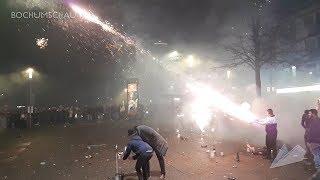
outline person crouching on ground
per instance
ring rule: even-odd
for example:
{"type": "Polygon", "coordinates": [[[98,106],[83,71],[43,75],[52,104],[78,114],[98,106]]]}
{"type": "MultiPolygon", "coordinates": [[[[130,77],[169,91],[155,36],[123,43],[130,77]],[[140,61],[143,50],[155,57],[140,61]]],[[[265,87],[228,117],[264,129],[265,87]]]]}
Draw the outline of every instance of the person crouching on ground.
{"type": "Polygon", "coordinates": [[[135,167],[139,180],[147,180],[150,176],[150,170],[149,161],[152,157],[153,155],[153,151],[152,147],[141,139],[141,138],[134,129],[129,129],[128,132],[129,141],[126,149],[124,153],[123,160],[126,160],[129,156],[132,150],[135,154],[133,157],[134,160],[137,160],[135,167]],[[142,173],[141,171],[142,168],[142,173]]]}
{"type": "Polygon", "coordinates": [[[320,119],[318,116],[318,112],[316,109],[312,109],[309,111],[310,117],[311,119],[309,128],[307,130],[306,134],[306,138],[307,144],[312,154],[313,154],[315,167],[318,170],[320,170],[320,119]]]}
{"type": "Polygon", "coordinates": [[[134,128],[137,132],[140,137],[141,137],[143,141],[147,142],[154,150],[160,165],[161,173],[160,179],[164,179],[165,177],[166,172],[165,169],[165,163],[164,156],[165,156],[168,149],[168,144],[166,140],[156,131],[152,128],[148,126],[144,125],[138,125],[140,126],[135,126],[134,128]]]}

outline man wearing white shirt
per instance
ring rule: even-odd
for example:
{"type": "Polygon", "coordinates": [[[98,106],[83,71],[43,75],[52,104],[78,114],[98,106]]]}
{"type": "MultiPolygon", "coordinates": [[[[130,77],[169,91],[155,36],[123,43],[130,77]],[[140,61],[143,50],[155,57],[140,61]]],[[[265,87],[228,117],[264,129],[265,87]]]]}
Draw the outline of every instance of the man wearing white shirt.
{"type": "Polygon", "coordinates": [[[275,157],[277,153],[276,143],[277,139],[277,120],[275,115],[274,114],[272,109],[267,109],[268,115],[269,116],[264,119],[256,121],[260,124],[265,125],[266,135],[266,143],[267,151],[266,158],[268,159],[275,158],[275,157]],[[270,153],[273,152],[272,154],[270,153]],[[274,156],[271,156],[272,155],[274,156]]]}

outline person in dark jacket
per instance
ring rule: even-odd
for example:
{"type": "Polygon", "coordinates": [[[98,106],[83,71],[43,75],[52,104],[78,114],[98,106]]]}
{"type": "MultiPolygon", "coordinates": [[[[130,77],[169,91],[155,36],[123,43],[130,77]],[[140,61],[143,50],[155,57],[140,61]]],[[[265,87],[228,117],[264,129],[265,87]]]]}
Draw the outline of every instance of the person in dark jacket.
{"type": "Polygon", "coordinates": [[[130,139],[126,149],[124,153],[123,160],[126,160],[129,156],[132,150],[135,154],[133,157],[133,159],[137,160],[135,167],[139,180],[147,180],[150,176],[150,168],[149,161],[152,157],[153,153],[153,150],[151,146],[142,140],[140,136],[138,136],[136,131],[132,129],[128,129],[128,135],[130,139]],[[142,173],[141,171],[142,168],[142,173]]]}
{"type": "Polygon", "coordinates": [[[276,157],[277,151],[276,145],[277,137],[277,120],[275,115],[274,114],[272,109],[268,109],[267,111],[268,115],[269,116],[264,119],[258,121],[259,124],[265,125],[266,137],[266,144],[267,150],[266,159],[271,159],[276,157]]]}
{"type": "Polygon", "coordinates": [[[303,116],[302,114],[301,122],[301,126],[305,129],[304,142],[305,140],[306,152],[305,157],[309,159],[310,160],[312,160],[313,159],[312,154],[310,151],[310,149],[308,147],[306,137],[306,133],[308,128],[310,127],[311,119],[309,115],[309,110],[305,110],[303,116]]]}
{"type": "Polygon", "coordinates": [[[161,173],[160,179],[164,179],[165,177],[166,172],[165,169],[165,163],[164,156],[165,156],[168,149],[168,145],[166,140],[156,131],[152,128],[148,126],[144,125],[138,125],[140,126],[135,126],[134,128],[137,132],[140,137],[151,146],[154,150],[160,165],[161,173]]]}
{"type": "Polygon", "coordinates": [[[311,119],[309,128],[307,129],[306,136],[307,144],[310,150],[313,155],[314,159],[315,167],[317,170],[320,170],[320,129],[320,119],[318,116],[318,111],[315,109],[311,109],[309,113],[311,119]]]}

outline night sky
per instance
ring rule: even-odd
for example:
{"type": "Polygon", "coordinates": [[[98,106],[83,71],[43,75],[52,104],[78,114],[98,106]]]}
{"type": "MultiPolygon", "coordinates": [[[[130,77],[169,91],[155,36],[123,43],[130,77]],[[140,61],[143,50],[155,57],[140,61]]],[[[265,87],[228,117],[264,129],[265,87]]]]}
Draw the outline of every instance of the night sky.
{"type": "MultiPolygon", "coordinates": [[[[135,61],[134,56],[127,53],[133,51],[129,46],[112,55],[105,47],[108,42],[112,42],[112,38],[98,27],[89,23],[70,22],[62,23],[46,19],[11,19],[9,14],[13,11],[46,11],[51,7],[39,7],[27,8],[26,4],[19,4],[23,0],[2,0],[0,6],[0,58],[1,62],[0,69],[0,93],[4,92],[7,97],[3,102],[10,104],[22,104],[26,102],[25,94],[26,82],[20,75],[26,67],[31,66],[35,68],[39,74],[34,83],[38,104],[71,104],[77,99],[85,104],[94,103],[97,97],[110,97],[116,94],[125,82],[121,74],[121,70],[129,66],[131,61],[135,61]],[[40,49],[35,43],[37,38],[48,38],[48,46],[44,49],[40,49]]],[[[121,31],[137,39],[156,53],[172,50],[176,47],[182,47],[196,51],[194,47],[207,50],[215,47],[231,32],[233,27],[240,28],[246,23],[246,18],[250,16],[250,9],[254,0],[160,0],[99,0],[77,1],[72,1],[90,9],[102,19],[107,19],[121,31]],[[158,47],[152,47],[153,43],[159,40],[170,44],[161,51],[158,47]]],[[[278,12],[287,12],[306,3],[306,0],[282,0],[272,4],[273,8],[278,12]]],[[[60,11],[68,8],[59,7],[60,11]]]]}

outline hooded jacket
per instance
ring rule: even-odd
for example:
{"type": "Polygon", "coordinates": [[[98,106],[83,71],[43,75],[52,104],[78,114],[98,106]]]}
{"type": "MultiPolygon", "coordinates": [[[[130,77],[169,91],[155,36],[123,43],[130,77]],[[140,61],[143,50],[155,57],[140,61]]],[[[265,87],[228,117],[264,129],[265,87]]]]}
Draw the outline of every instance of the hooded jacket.
{"type": "Polygon", "coordinates": [[[165,156],[168,149],[168,144],[166,140],[156,131],[150,127],[145,125],[141,125],[136,127],[138,134],[142,139],[144,141],[148,143],[153,149],[157,151],[163,156],[165,156]]]}
{"type": "Polygon", "coordinates": [[[141,139],[141,137],[137,135],[133,135],[130,139],[127,146],[126,150],[123,157],[123,160],[126,160],[130,154],[132,150],[136,155],[135,156],[136,158],[141,155],[144,155],[148,153],[152,153],[153,151],[152,147],[141,139]]]}

